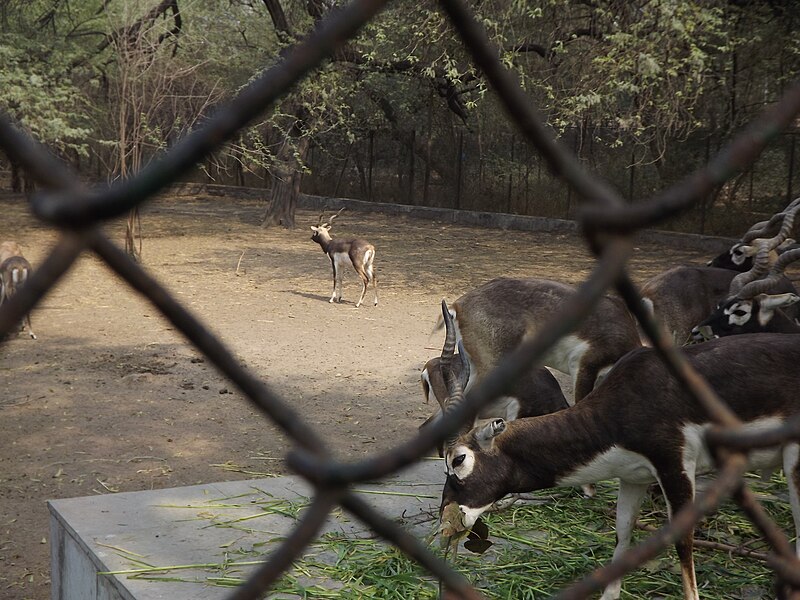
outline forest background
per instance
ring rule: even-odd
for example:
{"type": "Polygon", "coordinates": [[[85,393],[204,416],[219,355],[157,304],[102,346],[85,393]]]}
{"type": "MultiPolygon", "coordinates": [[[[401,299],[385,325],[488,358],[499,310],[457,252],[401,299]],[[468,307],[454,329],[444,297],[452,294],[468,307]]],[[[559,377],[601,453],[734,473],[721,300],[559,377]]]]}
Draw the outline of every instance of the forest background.
{"type": "MultiPolygon", "coordinates": [[[[537,155],[513,131],[481,73],[473,65],[434,2],[395,0],[356,37],[240,135],[197,166],[191,180],[264,188],[264,225],[293,227],[297,195],[301,192],[374,201],[571,218],[576,204],[570,189],[549,174],[537,155]]],[[[634,203],[698,168],[759,111],[779,97],[800,67],[800,5],[792,0],[487,0],[471,2],[502,56],[563,143],[634,203]]],[[[335,0],[0,0],[0,108],[92,182],[103,183],[129,177],[199,124],[254,77],[283,59],[284,52],[342,4],[335,0]]],[[[778,211],[796,194],[797,128],[792,128],[765,152],[753,168],[729,181],[668,227],[696,233],[737,235],[762,214],[778,211]]],[[[0,167],[13,191],[32,191],[22,171],[0,154],[0,167]]],[[[128,252],[136,255],[137,212],[128,221],[128,252]]]]}

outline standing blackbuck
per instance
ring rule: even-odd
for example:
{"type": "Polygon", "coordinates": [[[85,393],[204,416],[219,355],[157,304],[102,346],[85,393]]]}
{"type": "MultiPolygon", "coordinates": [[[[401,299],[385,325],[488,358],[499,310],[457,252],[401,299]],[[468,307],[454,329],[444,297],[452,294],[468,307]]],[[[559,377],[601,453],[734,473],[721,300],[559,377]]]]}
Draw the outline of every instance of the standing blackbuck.
{"type": "MultiPolygon", "coordinates": [[[[20,246],[16,242],[7,241],[0,243],[0,305],[15,294],[18,288],[24,284],[32,272],[32,267],[22,254],[20,246]]],[[[31,327],[30,315],[26,313],[20,326],[20,331],[26,327],[31,338],[37,339],[31,327]]]]}
{"type": "MultiPolygon", "coordinates": [[[[450,309],[456,324],[457,337],[461,340],[470,369],[470,376],[466,389],[482,378],[507,354],[511,353],[524,340],[535,335],[576,292],[575,288],[566,284],[544,279],[523,279],[497,278],[464,294],[453,303],[450,309]]],[[[620,299],[605,296],[598,303],[590,315],[573,333],[562,338],[542,359],[542,364],[569,375],[574,386],[574,402],[579,401],[591,391],[599,379],[626,353],[641,346],[635,322],[620,299]]]]}
{"type": "MultiPolygon", "coordinates": [[[[704,432],[712,424],[705,411],[672,376],[653,348],[643,348],[624,356],[596,389],[574,407],[545,416],[520,419],[508,423],[501,418],[477,427],[448,442],[445,460],[447,477],[440,506],[443,536],[463,535],[490,506],[508,494],[619,479],[616,522],[616,559],[628,548],[641,502],[650,484],[657,481],[665,497],[670,518],[694,499],[696,475],[714,470],[714,461],[704,441],[704,432]]],[[[690,363],[708,381],[744,423],[744,430],[758,430],[778,425],[800,410],[796,368],[800,361],[800,337],[776,334],[756,334],[715,340],[683,349],[690,363]]],[[[752,453],[749,457],[750,469],[768,470],[782,465],[787,477],[795,529],[800,533],[800,445],[796,442],[752,453]]],[[[699,600],[693,558],[693,532],[676,542],[685,600],[699,600]]],[[[602,600],[614,600],[620,596],[621,582],[616,580],[603,591],[602,600]]],[[[451,376],[453,395],[461,394],[456,382],[451,376]]]]}
{"type": "Polygon", "coordinates": [[[374,291],[374,305],[378,305],[377,278],[373,264],[375,256],[375,249],[372,244],[362,239],[353,239],[348,241],[331,238],[330,231],[332,223],[341,213],[344,209],[343,207],[327,221],[323,223],[323,212],[320,216],[317,226],[311,226],[312,234],[311,239],[318,244],[328,256],[331,262],[333,274],[333,291],[329,302],[341,302],[342,294],[342,272],[346,264],[351,264],[362,281],[362,291],[355,308],[360,307],[367,291],[368,284],[372,282],[374,291]]]}

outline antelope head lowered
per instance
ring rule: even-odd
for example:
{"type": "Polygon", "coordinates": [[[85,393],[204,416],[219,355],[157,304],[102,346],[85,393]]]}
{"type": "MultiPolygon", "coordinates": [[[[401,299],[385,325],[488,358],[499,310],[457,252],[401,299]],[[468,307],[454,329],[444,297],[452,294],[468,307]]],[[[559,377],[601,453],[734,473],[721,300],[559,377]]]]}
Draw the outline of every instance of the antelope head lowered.
{"type": "Polygon", "coordinates": [[[771,249],[770,263],[774,262],[779,254],[795,246],[795,241],[788,237],[794,224],[795,216],[800,205],[800,197],[790,203],[783,211],[775,214],[767,221],[762,221],[755,224],[743,235],[740,241],[736,243],[728,250],[722,253],[710,261],[707,266],[729,269],[740,272],[745,272],[751,269],[753,264],[753,258],[761,245],[757,241],[764,240],[766,236],[773,236],[770,241],[771,249]]]}
{"type": "MultiPolygon", "coordinates": [[[[536,334],[542,327],[576,291],[572,286],[547,279],[529,278],[525,279],[497,278],[465,293],[452,304],[449,312],[454,316],[457,335],[461,340],[472,372],[467,388],[485,376],[507,354],[511,353],[524,340],[536,334]]],[[[621,300],[609,296],[601,299],[588,318],[581,323],[573,333],[562,338],[542,359],[542,364],[569,375],[574,386],[574,401],[579,402],[613,366],[620,357],[641,345],[635,322],[621,300]]]]}
{"type": "MultiPolygon", "coordinates": [[[[475,421],[501,417],[508,421],[518,418],[547,414],[566,408],[568,404],[557,380],[547,369],[542,367],[528,372],[518,381],[508,395],[499,398],[487,406],[480,409],[475,421]]],[[[456,334],[454,321],[445,301],[443,299],[442,308],[446,332],[446,338],[441,357],[433,358],[427,362],[421,373],[421,381],[426,403],[432,395],[442,409],[424,423],[423,427],[437,420],[448,403],[450,394],[445,382],[445,368],[454,372],[455,378],[463,382],[462,388],[469,378],[469,365],[461,348],[458,354],[454,354],[456,334]]]]}
{"type": "MultiPolygon", "coordinates": [[[[479,516],[505,495],[618,478],[615,560],[628,548],[642,500],[651,484],[657,481],[665,497],[669,519],[695,498],[695,475],[713,471],[716,462],[705,443],[705,433],[713,420],[673,377],[654,349],[644,348],[627,354],[589,395],[571,408],[548,415],[519,419],[509,423],[499,418],[478,426],[448,442],[445,458],[446,478],[440,509],[441,533],[453,543],[475,524],[479,516]]],[[[687,360],[711,385],[743,423],[744,432],[776,427],[800,411],[796,367],[800,362],[800,336],[773,334],[757,334],[717,339],[684,348],[687,360]]],[[[800,444],[793,442],[749,454],[749,470],[769,470],[782,465],[787,478],[795,532],[800,531],[800,444]]],[[[699,600],[693,560],[693,530],[676,542],[685,600],[699,600]]],[[[622,582],[615,581],[604,590],[601,600],[619,599],[622,582]]]]}
{"type": "MultiPolygon", "coordinates": [[[[32,265],[22,256],[21,247],[15,242],[8,241],[0,243],[0,305],[15,294],[20,287],[25,284],[32,271],[32,265]]],[[[20,332],[26,327],[31,338],[36,340],[36,336],[32,330],[30,315],[26,313],[20,325],[20,332]]]]}
{"type": "Polygon", "coordinates": [[[765,332],[788,333],[800,333],[800,328],[795,319],[796,314],[795,305],[800,299],[795,289],[784,275],[784,271],[787,266],[800,258],[800,248],[783,252],[767,274],[769,261],[767,245],[762,245],[755,258],[753,269],[736,277],[732,282],[728,297],[718,305],[714,312],[692,330],[692,339],[697,342],[713,338],[738,334],[765,332]]]}
{"type": "Polygon", "coordinates": [[[312,234],[311,239],[318,244],[328,256],[331,262],[333,274],[333,291],[329,302],[341,302],[342,294],[341,290],[343,270],[347,264],[351,265],[359,276],[362,282],[362,292],[356,305],[356,309],[362,304],[369,283],[373,283],[374,295],[374,305],[378,305],[377,279],[373,264],[375,256],[375,249],[372,244],[362,239],[342,240],[332,238],[330,231],[334,219],[338,217],[344,209],[344,207],[326,221],[322,222],[324,213],[320,215],[317,225],[311,226],[312,234]]]}

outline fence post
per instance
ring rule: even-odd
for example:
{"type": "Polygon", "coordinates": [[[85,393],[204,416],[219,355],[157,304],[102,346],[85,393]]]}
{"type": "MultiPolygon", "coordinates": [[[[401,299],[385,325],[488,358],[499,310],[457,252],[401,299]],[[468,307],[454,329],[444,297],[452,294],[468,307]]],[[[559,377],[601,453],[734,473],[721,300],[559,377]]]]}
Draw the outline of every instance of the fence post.
{"type": "Polygon", "coordinates": [[[790,134],[791,142],[787,177],[786,200],[787,205],[792,199],[793,173],[794,169],[795,155],[796,135],[793,130],[790,134]]]}
{"type": "Polygon", "coordinates": [[[525,170],[524,183],[524,196],[525,214],[530,216],[529,201],[529,191],[530,163],[532,156],[532,152],[530,146],[526,143],[524,147],[526,148],[525,170]]]}
{"type": "Polygon", "coordinates": [[[636,158],[635,145],[632,149],[631,156],[630,173],[629,182],[628,199],[632,204],[634,197],[635,174],[636,168],[636,158]]]}
{"type": "Polygon", "coordinates": [[[369,131],[368,146],[369,161],[368,172],[368,195],[367,199],[372,202],[373,196],[373,174],[374,152],[374,130],[369,131]]]}
{"type": "Polygon", "coordinates": [[[411,133],[409,147],[409,164],[408,187],[408,191],[407,200],[408,204],[413,205],[414,203],[415,168],[415,154],[414,150],[415,146],[415,140],[416,130],[412,128],[411,133]]]}
{"type": "Polygon", "coordinates": [[[338,177],[334,191],[333,196],[338,198],[338,194],[342,180],[346,170],[350,156],[350,153],[352,149],[353,143],[351,143],[348,147],[341,170],[338,177]]]}
{"type": "Polygon", "coordinates": [[[456,210],[461,208],[461,187],[463,163],[463,131],[459,131],[458,138],[457,174],[456,185],[455,206],[456,210]]]}
{"type": "Polygon", "coordinates": [[[427,122],[426,147],[425,152],[425,166],[423,190],[423,206],[430,206],[429,199],[429,189],[431,166],[430,167],[432,140],[432,118],[433,96],[433,91],[431,91],[428,101],[427,122]]]}
{"type": "Polygon", "coordinates": [[[506,213],[511,214],[511,201],[513,182],[513,169],[515,146],[515,137],[512,133],[511,137],[510,152],[510,156],[508,174],[507,196],[506,203],[506,213]]]}

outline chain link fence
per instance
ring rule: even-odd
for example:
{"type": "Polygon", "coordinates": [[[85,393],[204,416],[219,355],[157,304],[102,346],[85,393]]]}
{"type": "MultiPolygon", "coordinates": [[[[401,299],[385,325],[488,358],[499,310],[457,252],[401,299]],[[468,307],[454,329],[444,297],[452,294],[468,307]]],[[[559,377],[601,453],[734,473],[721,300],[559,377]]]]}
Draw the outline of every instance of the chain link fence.
{"type": "Polygon", "coordinates": [[[87,188],[46,150],[30,140],[6,116],[0,116],[0,145],[43,189],[29,199],[34,215],[61,231],[59,241],[25,287],[0,310],[0,339],[47,294],[83,251],[92,251],[136,291],[146,297],[182,334],[240,389],[245,396],[295,443],[286,463],[315,487],[314,499],[290,534],[230,599],[259,599],[315,538],[332,510],[340,506],[422,565],[442,582],[448,597],[475,599],[483,597],[460,575],[405,530],[357,497],[350,486],[383,477],[417,460],[455,432],[485,404],[501,394],[560,338],[576,328],[606,291],[615,287],[639,321],[667,366],[718,425],[708,437],[719,460],[717,479],[695,502],[678,512],[665,528],[559,594],[558,598],[583,599],[642,564],[691,531],[703,516],[714,511],[725,498],[732,497],[770,545],[769,564],[787,598],[800,598],[800,564],[789,542],[741,480],[748,450],[767,444],[779,444],[800,438],[800,417],[791,418],[780,428],[745,437],[735,432],[740,423],[654,321],[641,311],[641,299],[627,272],[632,236],[641,228],[653,226],[689,211],[737,172],[745,172],[777,134],[791,124],[800,110],[800,85],[796,85],[703,168],[647,200],[631,204],[602,180],[592,175],[569,150],[558,144],[510,73],[505,70],[481,26],[462,0],[443,0],[439,2],[476,63],[498,95],[518,133],[514,136],[520,153],[534,147],[543,161],[568,187],[574,213],[597,257],[596,267],[574,297],[538,335],[522,344],[502,365],[471,390],[465,402],[431,427],[393,449],[354,464],[333,460],[324,440],[272,390],[242,367],[230,351],[201,322],[100,231],[102,221],[123,215],[175,181],[260,113],[367,23],[385,5],[385,0],[357,0],[334,12],[280,63],[257,79],[215,117],[133,178],[110,187],[87,188]]]}
{"type": "MultiPolygon", "coordinates": [[[[351,144],[335,131],[319,136],[308,157],[309,174],[304,177],[303,188],[306,193],[410,205],[574,219],[580,204],[568,182],[551,174],[544,159],[517,133],[506,131],[481,134],[459,128],[427,130],[423,127],[400,132],[377,130],[358,132],[351,144]]],[[[795,131],[781,134],[749,169],[712,191],[690,210],[660,227],[691,233],[737,236],[750,225],[776,212],[792,199],[797,175],[795,166],[798,156],[795,131]]],[[[616,144],[622,133],[614,128],[597,127],[588,132],[569,127],[560,134],[559,141],[577,155],[582,165],[610,182],[627,202],[639,202],[657,192],[662,182],[675,182],[694,165],[707,162],[718,146],[717,131],[697,130],[688,139],[669,145],[668,160],[655,162],[633,144],[616,144]]]]}

